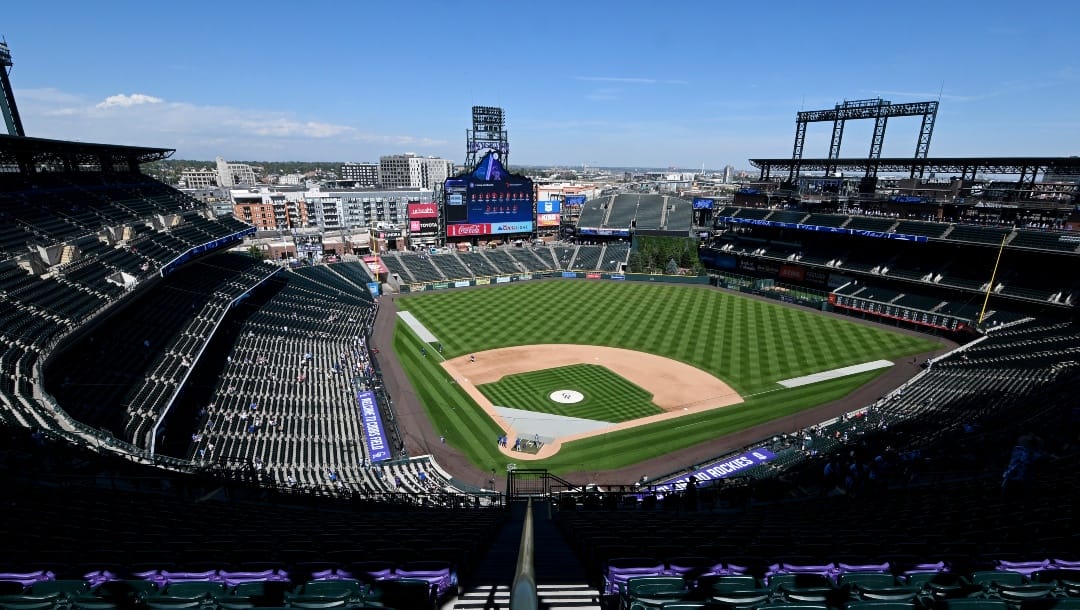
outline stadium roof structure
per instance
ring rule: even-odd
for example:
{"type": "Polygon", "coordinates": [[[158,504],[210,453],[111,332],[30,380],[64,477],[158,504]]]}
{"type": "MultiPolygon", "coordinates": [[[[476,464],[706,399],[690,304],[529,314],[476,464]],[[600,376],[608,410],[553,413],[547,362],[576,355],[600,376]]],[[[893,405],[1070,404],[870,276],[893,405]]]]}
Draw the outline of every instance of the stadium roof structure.
{"type": "Polygon", "coordinates": [[[907,173],[912,177],[921,177],[927,172],[939,174],[955,175],[963,179],[973,179],[977,175],[1019,175],[1019,182],[1033,183],[1037,175],[1049,172],[1062,173],[1080,173],[1080,157],[951,157],[909,158],[812,158],[750,159],[751,164],[760,170],[761,181],[783,176],[790,179],[805,171],[811,172],[818,171],[825,172],[849,170],[863,172],[865,176],[876,176],[880,173],[907,173]]]}
{"type": "Polygon", "coordinates": [[[124,171],[136,171],[140,164],[169,158],[176,149],[156,148],[77,142],[0,134],[0,171],[18,171],[31,174],[44,168],[52,168],[65,171],[77,171],[88,168],[104,171],[116,171],[119,167],[124,171]]]}

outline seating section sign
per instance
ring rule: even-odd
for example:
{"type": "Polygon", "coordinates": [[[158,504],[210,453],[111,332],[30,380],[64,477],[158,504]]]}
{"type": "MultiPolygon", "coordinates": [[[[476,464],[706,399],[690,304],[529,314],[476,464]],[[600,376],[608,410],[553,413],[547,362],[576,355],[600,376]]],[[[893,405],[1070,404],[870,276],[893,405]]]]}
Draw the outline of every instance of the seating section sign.
{"type": "Polygon", "coordinates": [[[388,446],[379,409],[374,393],[367,391],[362,391],[357,394],[361,418],[363,435],[368,452],[368,457],[371,462],[381,462],[392,458],[392,452],[388,446]]]}

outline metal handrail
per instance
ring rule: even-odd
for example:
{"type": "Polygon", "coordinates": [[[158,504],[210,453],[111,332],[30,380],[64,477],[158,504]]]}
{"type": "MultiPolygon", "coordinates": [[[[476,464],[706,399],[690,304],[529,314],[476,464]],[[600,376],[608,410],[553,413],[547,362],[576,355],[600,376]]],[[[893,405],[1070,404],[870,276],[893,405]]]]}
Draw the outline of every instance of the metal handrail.
{"type": "Polygon", "coordinates": [[[510,594],[509,610],[536,610],[538,606],[537,589],[534,568],[534,548],[532,499],[530,497],[526,509],[517,564],[510,594]]]}

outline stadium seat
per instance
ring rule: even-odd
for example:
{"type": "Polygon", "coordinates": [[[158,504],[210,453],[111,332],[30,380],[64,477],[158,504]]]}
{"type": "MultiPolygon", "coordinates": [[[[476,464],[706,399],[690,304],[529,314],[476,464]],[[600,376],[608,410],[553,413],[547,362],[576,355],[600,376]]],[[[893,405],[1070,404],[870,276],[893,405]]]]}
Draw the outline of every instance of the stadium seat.
{"type": "Polygon", "coordinates": [[[957,599],[947,599],[944,603],[944,610],[1008,610],[1009,606],[1005,601],[998,599],[976,598],[959,598],[957,599]]]}
{"type": "Polygon", "coordinates": [[[636,602],[640,602],[637,607],[646,608],[658,608],[664,601],[681,600],[689,594],[689,590],[684,579],[678,576],[643,576],[630,578],[619,586],[619,592],[620,608],[629,608],[636,602]]]}
{"type": "Polygon", "coordinates": [[[59,593],[55,593],[43,595],[34,595],[25,594],[0,596],[0,608],[7,610],[50,610],[54,608],[58,608],[65,602],[59,593]]]}
{"type": "Polygon", "coordinates": [[[41,581],[33,584],[28,588],[26,592],[31,595],[45,595],[58,594],[64,597],[70,597],[80,595],[89,592],[90,588],[87,582],[83,580],[51,580],[49,581],[41,581]]]}
{"type": "Polygon", "coordinates": [[[791,574],[775,574],[769,577],[769,589],[775,594],[781,596],[784,601],[798,603],[826,604],[833,601],[836,595],[836,590],[831,579],[826,575],[818,573],[793,573],[791,574]]]}

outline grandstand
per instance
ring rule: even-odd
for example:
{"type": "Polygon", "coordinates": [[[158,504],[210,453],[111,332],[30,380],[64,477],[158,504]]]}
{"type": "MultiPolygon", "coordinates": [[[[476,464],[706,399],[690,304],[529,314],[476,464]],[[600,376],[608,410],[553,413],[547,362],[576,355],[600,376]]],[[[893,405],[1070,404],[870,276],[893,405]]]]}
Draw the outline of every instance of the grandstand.
{"type": "MultiPolygon", "coordinates": [[[[390,347],[397,312],[368,294],[368,270],[358,262],[285,269],[233,248],[255,229],[237,220],[211,218],[194,199],[141,174],[138,166],[172,151],[0,136],[0,298],[0,482],[6,493],[0,549],[0,608],[122,610],[376,607],[427,610],[507,607],[519,547],[545,607],[616,609],[694,607],[758,610],[1045,610],[1077,607],[1080,553],[1075,540],[1078,424],[1073,389],[1080,378],[1080,334],[1075,321],[1077,247],[1070,232],[769,208],[724,208],[707,262],[748,275],[729,285],[760,294],[780,280],[825,296],[792,301],[949,336],[963,345],[918,363],[898,363],[888,380],[828,405],[619,472],[583,471],[569,481],[515,464],[504,473],[466,462],[420,406],[406,371],[390,347]],[[775,456],[743,470],[727,470],[756,452],[775,456]]],[[[388,252],[382,258],[399,288],[522,273],[621,272],[631,250],[624,240],[431,254],[388,252]]],[[[669,196],[619,194],[587,202],[579,226],[599,237],[689,234],[690,203],[669,196]]],[[[452,377],[439,382],[451,398],[438,408],[455,410],[452,377]]],[[[680,320],[659,333],[711,322],[680,320]]]]}
{"type": "Polygon", "coordinates": [[[577,225],[577,234],[584,236],[629,236],[633,233],[687,237],[692,227],[693,211],[690,202],[674,197],[651,194],[615,194],[588,201],[584,204],[577,225]]]}

